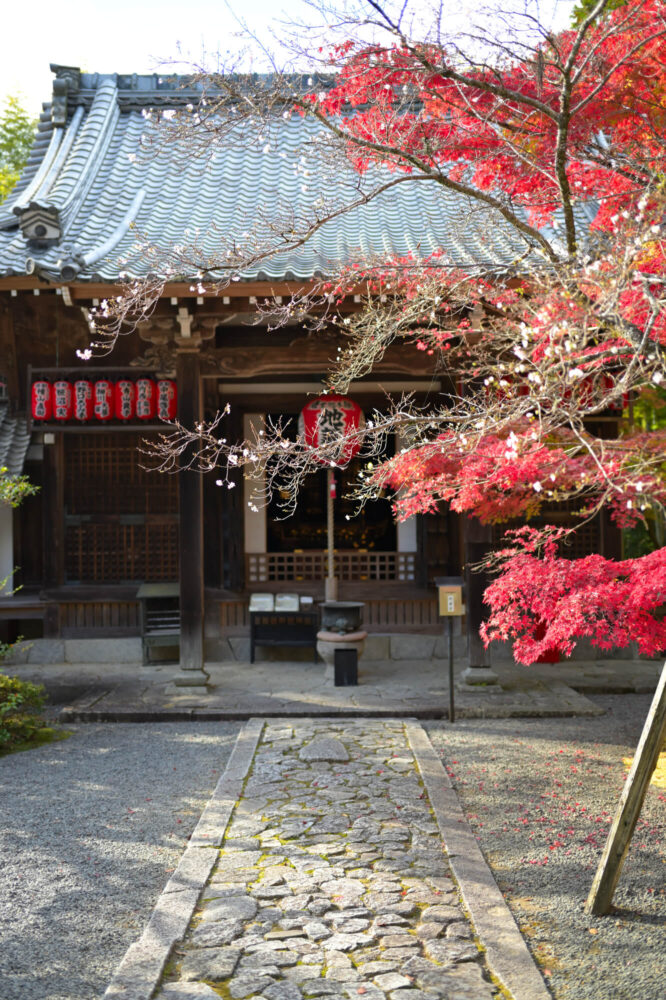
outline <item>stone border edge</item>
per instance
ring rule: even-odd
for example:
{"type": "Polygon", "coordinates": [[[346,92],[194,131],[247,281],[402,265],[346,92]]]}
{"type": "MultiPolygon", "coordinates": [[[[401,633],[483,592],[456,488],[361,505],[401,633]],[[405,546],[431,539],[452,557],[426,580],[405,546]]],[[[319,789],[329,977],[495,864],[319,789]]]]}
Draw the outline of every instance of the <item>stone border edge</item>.
{"type": "Polygon", "coordinates": [[[265,724],[263,719],[253,718],[240,730],[225,769],[193,832],[177,867],[160,895],[141,937],[128,948],[103,995],[104,1000],[150,1000],[159,983],[174,946],[186,932],[203,888],[217,859],[217,851],[210,849],[221,845],[226,828],[249,771],[265,724]]]}
{"type": "Polygon", "coordinates": [[[459,885],[463,901],[482,946],[490,969],[501,985],[516,1000],[553,1000],[509,908],[500,891],[463,811],[454,788],[425,730],[416,723],[406,723],[405,728],[407,737],[426,788],[454,875],[459,885]]]}

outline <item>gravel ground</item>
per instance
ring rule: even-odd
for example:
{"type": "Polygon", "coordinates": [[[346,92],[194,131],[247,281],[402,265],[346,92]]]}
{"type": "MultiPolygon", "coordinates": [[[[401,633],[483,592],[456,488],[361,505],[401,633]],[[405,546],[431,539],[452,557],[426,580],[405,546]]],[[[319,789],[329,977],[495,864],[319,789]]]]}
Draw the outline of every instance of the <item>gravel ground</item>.
{"type": "Polygon", "coordinates": [[[455,785],[464,808],[499,885],[557,1000],[663,1000],[666,980],[666,899],[665,876],[666,791],[651,786],[614,897],[614,911],[606,917],[586,917],[583,908],[621,791],[625,770],[621,759],[634,753],[650,703],[650,696],[624,695],[593,698],[608,711],[604,716],[588,719],[462,720],[454,725],[428,724],[429,733],[455,785]]]}
{"type": "Polygon", "coordinates": [[[125,724],[72,726],[70,739],[0,760],[0,1000],[89,1000],[101,996],[118,962],[143,927],[227,761],[240,725],[235,723],[172,723],[141,726],[125,724]]]}

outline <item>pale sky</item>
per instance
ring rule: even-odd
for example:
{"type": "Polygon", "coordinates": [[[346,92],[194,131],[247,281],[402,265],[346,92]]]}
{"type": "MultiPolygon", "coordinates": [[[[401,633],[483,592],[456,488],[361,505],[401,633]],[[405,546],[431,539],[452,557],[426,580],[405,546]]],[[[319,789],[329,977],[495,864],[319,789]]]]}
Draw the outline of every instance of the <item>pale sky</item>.
{"type": "MultiPolygon", "coordinates": [[[[0,39],[0,99],[7,94],[17,94],[31,113],[38,114],[43,101],[50,100],[52,76],[49,63],[69,64],[91,72],[145,73],[167,71],[169,60],[179,59],[179,50],[186,56],[179,67],[171,66],[171,70],[186,71],[190,62],[200,63],[204,52],[210,61],[215,52],[240,51],[246,44],[239,38],[240,26],[223,0],[32,0],[26,5],[12,3],[3,15],[3,27],[0,39]]],[[[257,34],[273,46],[271,24],[281,17],[311,17],[303,0],[229,0],[230,4],[257,34]]],[[[556,21],[564,23],[573,4],[572,0],[541,0],[541,11],[557,8],[556,21]]],[[[465,0],[450,0],[452,13],[459,13],[465,0]]],[[[429,0],[409,0],[414,8],[425,7],[429,0]]],[[[466,0],[475,9],[474,0],[466,0]]]]}

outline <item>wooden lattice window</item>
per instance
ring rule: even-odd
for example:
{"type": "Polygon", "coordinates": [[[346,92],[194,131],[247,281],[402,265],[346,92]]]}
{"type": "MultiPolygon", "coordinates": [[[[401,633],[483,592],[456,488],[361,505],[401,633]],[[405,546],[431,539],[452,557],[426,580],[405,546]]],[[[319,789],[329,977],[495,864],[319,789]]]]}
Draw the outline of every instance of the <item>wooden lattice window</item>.
{"type": "Polygon", "coordinates": [[[65,560],[67,581],[86,583],[111,583],[141,581],[157,582],[178,579],[178,506],[177,477],[142,469],[141,433],[68,434],[65,439],[65,481],[64,486],[66,525],[65,560]]]}

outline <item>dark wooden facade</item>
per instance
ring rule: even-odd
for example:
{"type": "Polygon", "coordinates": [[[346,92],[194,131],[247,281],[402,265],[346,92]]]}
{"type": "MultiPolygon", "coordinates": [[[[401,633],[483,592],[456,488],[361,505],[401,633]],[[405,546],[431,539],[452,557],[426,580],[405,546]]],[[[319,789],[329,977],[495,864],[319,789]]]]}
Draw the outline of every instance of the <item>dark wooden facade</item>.
{"type": "MultiPolygon", "coordinates": [[[[323,598],[323,553],[286,547],[286,551],[247,552],[242,475],[233,490],[216,488],[215,473],[161,474],[149,468],[142,441],[165,430],[164,425],[91,423],[84,425],[35,425],[26,471],[42,489],[38,497],[28,499],[16,518],[15,550],[23,601],[31,599],[47,635],[90,637],[139,634],[137,589],[143,582],[181,581],[182,664],[192,669],[203,661],[203,621],[210,636],[247,634],[247,595],[254,590],[295,591],[323,598]]],[[[336,345],[328,336],[314,337],[298,327],[275,336],[252,325],[252,295],[286,293],[287,286],[235,287],[235,298],[195,297],[186,288],[168,288],[150,324],[120,340],[111,354],[94,360],[95,371],[109,376],[169,373],[178,381],[180,421],[190,426],[225,403],[224,391],[232,391],[233,406],[223,433],[230,438],[242,437],[244,413],[297,411],[304,399],[297,386],[322,379],[336,345]]],[[[433,577],[460,574],[493,542],[493,533],[445,511],[419,518],[409,551],[340,546],[338,565],[342,598],[366,601],[366,623],[371,632],[439,632],[433,577]]],[[[111,289],[76,286],[55,288],[26,278],[0,280],[0,344],[14,407],[27,411],[30,379],[40,372],[74,379],[91,371],[75,352],[87,346],[89,334],[82,310],[111,289]]],[[[430,360],[414,350],[391,348],[375,376],[387,382],[431,385],[430,360]]],[[[600,518],[579,531],[572,556],[597,551],[619,556],[619,532],[600,518]]],[[[468,624],[477,626],[483,614],[480,577],[468,576],[468,624]]],[[[381,393],[371,382],[354,393],[365,408],[381,404],[381,393]]],[[[481,647],[472,655],[483,663],[481,647]]],[[[23,620],[14,627],[26,634],[23,620]]],[[[4,618],[11,615],[5,600],[4,618]]]]}
{"type": "MultiPolygon", "coordinates": [[[[295,565],[289,551],[264,554],[273,564],[257,578],[257,554],[245,552],[242,475],[233,491],[215,487],[215,473],[161,474],[148,468],[144,440],[165,430],[164,425],[91,421],[85,424],[35,423],[26,472],[42,488],[38,497],[28,500],[16,518],[15,554],[22,593],[46,605],[44,634],[68,637],[136,635],[140,626],[136,590],[142,582],[181,581],[183,653],[190,666],[202,659],[201,634],[204,619],[222,635],[243,634],[247,628],[247,598],[252,590],[296,591],[323,598],[323,552],[304,550],[295,565]]],[[[13,405],[21,411],[29,410],[29,386],[33,378],[121,377],[168,373],[177,377],[180,421],[191,426],[203,415],[210,417],[224,402],[219,383],[256,386],[246,398],[237,392],[224,433],[240,439],[245,412],[297,410],[305,400],[297,386],[322,379],[335,346],[330,337],[315,338],[298,328],[276,336],[229,321],[231,314],[252,320],[251,288],[241,290],[233,301],[165,295],[150,325],[119,341],[113,353],[86,364],[75,355],[88,344],[89,334],[82,310],[111,289],[80,287],[52,288],[35,281],[0,281],[2,335],[13,405]]],[[[421,519],[412,552],[382,551],[340,543],[338,570],[343,596],[368,600],[367,625],[374,631],[438,631],[432,579],[436,574],[459,571],[460,548],[457,517],[445,513],[421,519]]],[[[380,378],[400,382],[430,379],[432,374],[417,352],[393,350],[381,365],[380,378]]],[[[359,392],[365,408],[380,404],[383,398],[373,382],[359,392]]]]}

